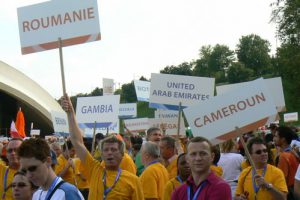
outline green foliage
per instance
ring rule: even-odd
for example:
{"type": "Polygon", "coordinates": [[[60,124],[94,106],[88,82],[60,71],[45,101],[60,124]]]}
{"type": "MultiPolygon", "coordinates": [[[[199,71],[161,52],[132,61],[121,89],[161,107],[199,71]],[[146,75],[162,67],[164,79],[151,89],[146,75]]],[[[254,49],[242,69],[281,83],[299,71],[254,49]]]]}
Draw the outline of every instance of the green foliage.
{"type": "Polygon", "coordinates": [[[227,72],[227,79],[229,83],[237,83],[242,82],[249,81],[253,75],[253,70],[248,68],[246,68],[244,64],[239,62],[235,62],[237,63],[233,63],[229,68],[227,72]]]}
{"type": "Polygon", "coordinates": [[[272,68],[271,67],[271,58],[269,54],[270,52],[270,45],[269,41],[262,39],[260,36],[252,34],[251,35],[243,36],[242,37],[239,41],[239,43],[236,50],[238,61],[242,63],[248,68],[252,69],[254,71],[254,75],[257,77],[263,76],[264,74],[269,73],[272,68]]]}
{"type": "Polygon", "coordinates": [[[134,83],[132,80],[132,82],[127,84],[123,84],[121,88],[121,102],[124,103],[132,103],[137,101],[135,90],[134,83]]]}
{"type": "Polygon", "coordinates": [[[164,68],[164,69],[159,72],[165,74],[169,74],[186,75],[192,75],[192,69],[191,71],[192,65],[189,63],[185,62],[177,66],[168,66],[164,68]]]}

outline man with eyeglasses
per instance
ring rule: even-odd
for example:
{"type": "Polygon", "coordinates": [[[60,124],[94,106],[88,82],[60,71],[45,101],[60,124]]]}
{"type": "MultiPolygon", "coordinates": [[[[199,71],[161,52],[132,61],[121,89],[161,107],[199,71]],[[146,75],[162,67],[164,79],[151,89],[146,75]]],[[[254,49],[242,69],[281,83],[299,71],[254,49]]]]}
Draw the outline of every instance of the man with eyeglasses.
{"type": "Polygon", "coordinates": [[[285,200],[288,192],[287,187],[283,173],[280,169],[267,163],[268,159],[268,152],[266,146],[261,138],[255,137],[250,140],[247,145],[248,150],[255,165],[256,171],[250,166],[242,171],[239,177],[234,200],[247,200],[249,199],[254,200],[285,200]]]}
{"type": "Polygon", "coordinates": [[[20,159],[21,169],[26,175],[31,182],[35,185],[40,187],[33,195],[33,200],[84,200],[84,199],[78,189],[73,185],[67,182],[64,182],[61,178],[56,175],[51,166],[50,148],[46,141],[42,139],[36,138],[32,138],[24,141],[21,145],[18,150],[18,155],[20,159]]]}
{"type": "Polygon", "coordinates": [[[6,154],[8,161],[8,166],[0,165],[0,191],[1,199],[4,200],[11,200],[13,199],[11,187],[10,189],[9,187],[13,179],[14,175],[17,171],[19,169],[20,165],[19,159],[17,154],[17,150],[22,143],[22,139],[18,138],[14,138],[9,141],[9,142],[6,147],[6,154]]]}
{"type": "Polygon", "coordinates": [[[63,109],[67,112],[68,116],[71,141],[75,149],[77,155],[80,159],[83,167],[83,175],[86,177],[90,184],[89,197],[90,200],[107,199],[117,199],[140,200],[144,199],[141,184],[137,176],[127,171],[120,168],[120,164],[124,153],[124,143],[114,136],[105,138],[101,142],[101,156],[105,164],[104,168],[99,161],[93,158],[91,154],[84,145],[81,131],[76,121],[75,112],[70,99],[67,95],[63,97],[62,102],[63,109]]]}

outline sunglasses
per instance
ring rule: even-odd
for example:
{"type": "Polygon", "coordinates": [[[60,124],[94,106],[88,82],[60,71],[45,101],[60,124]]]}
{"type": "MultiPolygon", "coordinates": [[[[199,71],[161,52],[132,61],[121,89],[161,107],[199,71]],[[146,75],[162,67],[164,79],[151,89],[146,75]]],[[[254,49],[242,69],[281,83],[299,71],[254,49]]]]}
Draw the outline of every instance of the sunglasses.
{"type": "Polygon", "coordinates": [[[20,183],[12,183],[11,186],[13,188],[17,187],[22,188],[28,186],[27,184],[23,182],[18,182],[20,183]]]}
{"type": "Polygon", "coordinates": [[[254,153],[259,155],[260,155],[260,154],[269,152],[266,150],[268,149],[264,149],[262,150],[258,150],[254,153]]]}
{"type": "Polygon", "coordinates": [[[7,153],[17,152],[18,149],[16,148],[10,148],[12,149],[7,149],[7,153]]]}
{"type": "Polygon", "coordinates": [[[38,165],[34,166],[31,166],[26,169],[27,168],[22,168],[21,171],[26,174],[28,171],[31,172],[37,171],[36,170],[38,167],[38,165]]]}

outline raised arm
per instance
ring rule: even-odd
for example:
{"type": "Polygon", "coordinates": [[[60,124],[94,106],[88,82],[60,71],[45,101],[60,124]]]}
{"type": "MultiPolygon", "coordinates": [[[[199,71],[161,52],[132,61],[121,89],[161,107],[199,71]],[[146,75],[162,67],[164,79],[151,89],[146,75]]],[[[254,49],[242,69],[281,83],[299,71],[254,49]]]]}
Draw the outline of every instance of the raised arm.
{"type": "Polygon", "coordinates": [[[81,162],[85,162],[85,159],[87,155],[88,151],[84,145],[82,136],[83,134],[81,130],[78,126],[76,118],[74,109],[71,101],[68,95],[66,93],[66,95],[62,97],[62,108],[66,111],[68,119],[69,126],[70,136],[71,141],[75,149],[76,153],[76,155],[80,158],[81,162]]]}

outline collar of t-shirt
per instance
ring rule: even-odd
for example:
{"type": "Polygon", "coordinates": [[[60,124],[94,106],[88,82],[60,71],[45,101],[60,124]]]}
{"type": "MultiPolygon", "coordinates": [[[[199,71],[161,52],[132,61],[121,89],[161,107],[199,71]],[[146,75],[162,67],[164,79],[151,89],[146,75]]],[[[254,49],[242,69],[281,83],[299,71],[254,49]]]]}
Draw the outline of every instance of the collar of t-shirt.
{"type": "MultiPolygon", "coordinates": [[[[208,184],[210,184],[216,181],[216,175],[211,171],[207,177],[206,180],[208,184]]],[[[201,186],[201,182],[197,187],[193,179],[192,175],[190,175],[187,180],[188,181],[186,181],[188,185],[192,185],[194,189],[195,188],[197,188],[200,184],[201,186]]]]}

